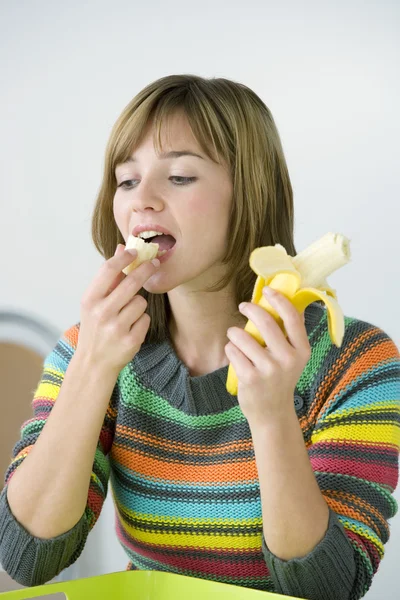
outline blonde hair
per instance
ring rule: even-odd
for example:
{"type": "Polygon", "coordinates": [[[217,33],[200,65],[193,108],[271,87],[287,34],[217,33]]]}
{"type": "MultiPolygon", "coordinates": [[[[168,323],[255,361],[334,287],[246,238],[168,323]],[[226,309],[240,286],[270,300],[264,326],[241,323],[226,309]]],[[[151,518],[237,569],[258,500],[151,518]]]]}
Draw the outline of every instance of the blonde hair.
{"type": "MultiPolygon", "coordinates": [[[[236,306],[242,301],[250,301],[256,277],[249,267],[249,254],[256,247],[281,244],[292,257],[296,255],[293,237],[294,219],[292,187],[278,131],[270,111],[256,93],[243,84],[223,78],[205,78],[189,74],[165,76],[146,86],[125,108],[113,127],[106,147],[103,180],[97,197],[92,220],[92,238],[95,246],[105,259],[112,257],[118,243],[125,243],[113,217],[113,201],[116,190],[115,168],[117,164],[125,161],[141,141],[148,123],[154,118],[154,144],[157,152],[161,150],[161,128],[175,111],[184,111],[195,138],[205,154],[212,160],[220,164],[224,160],[232,176],[233,192],[229,241],[222,262],[227,265],[226,275],[207,291],[220,291],[233,280],[236,306]]],[[[139,291],[148,302],[146,311],[152,319],[145,341],[151,343],[161,341],[169,337],[168,324],[170,312],[167,294],[152,294],[143,289],[139,291]]]]}

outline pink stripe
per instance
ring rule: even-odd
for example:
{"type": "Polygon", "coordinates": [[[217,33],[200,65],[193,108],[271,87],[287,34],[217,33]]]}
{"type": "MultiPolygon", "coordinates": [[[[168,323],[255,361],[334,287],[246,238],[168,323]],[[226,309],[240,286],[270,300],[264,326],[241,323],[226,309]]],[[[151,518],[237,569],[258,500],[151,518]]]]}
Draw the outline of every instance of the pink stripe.
{"type": "Polygon", "coordinates": [[[396,468],[368,462],[355,462],[355,460],[323,457],[311,457],[310,460],[313,470],[331,473],[338,473],[357,477],[361,479],[366,479],[370,481],[391,486],[393,488],[397,486],[398,472],[396,468]]]}

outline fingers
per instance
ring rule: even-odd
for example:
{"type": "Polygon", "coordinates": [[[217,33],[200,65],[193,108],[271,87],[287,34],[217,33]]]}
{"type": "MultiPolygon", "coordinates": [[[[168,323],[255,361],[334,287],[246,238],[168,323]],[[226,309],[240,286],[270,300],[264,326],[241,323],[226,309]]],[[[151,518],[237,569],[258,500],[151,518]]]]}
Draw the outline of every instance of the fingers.
{"type": "MultiPolygon", "coordinates": [[[[237,340],[234,332],[231,340],[225,347],[225,352],[228,359],[234,366],[237,377],[244,381],[247,375],[253,366],[258,366],[249,359],[242,345],[240,344],[238,338],[237,340]],[[236,339],[236,343],[234,340],[236,339]]],[[[262,350],[261,346],[253,339],[259,348],[259,350],[262,350]]]]}
{"type": "MultiPolygon", "coordinates": [[[[276,311],[283,322],[285,332],[288,341],[295,350],[302,351],[310,347],[306,328],[305,327],[305,317],[304,312],[300,313],[285,295],[279,292],[277,292],[271,295],[266,293],[264,287],[263,293],[272,307],[276,311]]],[[[284,348],[278,347],[278,343],[274,341],[278,352],[284,348]]],[[[280,336],[281,346],[283,346],[282,336],[280,336]]],[[[274,333],[277,331],[274,328],[274,333]]],[[[265,341],[268,345],[268,340],[265,341]]]]}
{"type": "MultiPolygon", "coordinates": [[[[121,270],[115,278],[109,288],[108,287],[107,295],[113,291],[119,284],[119,283],[125,279],[126,275],[121,270]]],[[[116,251],[114,256],[122,256],[125,252],[124,246],[122,244],[118,244],[116,251]]],[[[131,256],[134,261],[135,257],[136,256],[131,255],[131,256]]]]}
{"type": "Polygon", "coordinates": [[[111,312],[119,312],[135,297],[148,279],[157,272],[159,267],[155,266],[151,261],[145,261],[125,277],[117,286],[103,301],[105,310],[109,307],[111,312]]]}
{"type": "MultiPolygon", "coordinates": [[[[230,327],[227,332],[227,336],[231,343],[227,345],[229,351],[235,358],[235,370],[237,365],[242,367],[242,373],[249,367],[249,361],[255,366],[259,368],[265,360],[265,348],[254,338],[247,332],[238,327],[230,327]]],[[[236,373],[239,377],[239,372],[236,373]]],[[[256,324],[255,321],[251,320],[256,324]]]]}
{"type": "Polygon", "coordinates": [[[151,319],[147,313],[143,313],[131,327],[130,332],[132,334],[134,333],[139,339],[144,340],[150,325],[151,319]]]}
{"type": "Polygon", "coordinates": [[[147,302],[145,298],[139,294],[133,297],[130,301],[123,306],[119,313],[119,318],[121,323],[125,324],[128,330],[130,330],[133,324],[144,314],[147,307],[147,302]]]}
{"type": "MultiPolygon", "coordinates": [[[[137,256],[137,250],[127,251],[126,252],[124,244],[119,244],[113,257],[106,260],[100,268],[89,289],[87,295],[86,300],[88,303],[95,302],[107,296],[111,287],[114,289],[116,285],[118,285],[116,280],[121,280],[120,276],[123,268],[129,265],[137,256]]],[[[122,273],[122,279],[124,278],[124,274],[122,273]]]]}
{"type": "MultiPolygon", "coordinates": [[[[293,305],[283,294],[277,293],[276,295],[267,297],[268,301],[276,312],[280,318],[279,324],[264,308],[252,303],[244,303],[244,307],[239,310],[252,321],[259,331],[266,344],[267,348],[275,357],[284,356],[288,350],[288,342],[291,349],[304,350],[309,348],[309,343],[303,315],[299,313],[293,305]]],[[[253,356],[258,349],[252,344],[249,350],[253,356]]]]}

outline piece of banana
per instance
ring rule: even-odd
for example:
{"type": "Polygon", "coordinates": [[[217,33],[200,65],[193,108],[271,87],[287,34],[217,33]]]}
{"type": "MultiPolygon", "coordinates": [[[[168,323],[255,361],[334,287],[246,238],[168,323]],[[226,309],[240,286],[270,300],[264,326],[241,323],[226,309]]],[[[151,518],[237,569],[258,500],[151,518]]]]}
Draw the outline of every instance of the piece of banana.
{"type": "Polygon", "coordinates": [[[147,260],[151,260],[157,257],[158,252],[159,248],[159,244],[153,243],[147,243],[141,238],[129,235],[126,245],[126,249],[130,249],[133,248],[137,250],[138,254],[136,259],[126,267],[122,271],[127,275],[134,269],[147,260]]]}
{"type": "MultiPolygon", "coordinates": [[[[263,286],[268,286],[279,291],[291,301],[299,313],[303,312],[308,305],[316,301],[323,301],[326,305],[328,321],[328,330],[332,343],[340,348],[344,335],[344,315],[337,299],[336,291],[327,284],[326,277],[350,261],[350,240],[343,235],[330,232],[309,246],[295,257],[289,256],[283,246],[279,244],[272,246],[256,248],[251,254],[249,261],[250,267],[258,275],[253,291],[251,302],[259,305],[271,314],[287,338],[283,321],[277,312],[268,302],[262,292],[263,286]]],[[[232,364],[229,364],[226,386],[227,391],[233,395],[237,395],[238,379],[232,364]]],[[[267,346],[260,333],[253,323],[249,320],[244,329],[253,336],[262,346],[267,346]]]]}

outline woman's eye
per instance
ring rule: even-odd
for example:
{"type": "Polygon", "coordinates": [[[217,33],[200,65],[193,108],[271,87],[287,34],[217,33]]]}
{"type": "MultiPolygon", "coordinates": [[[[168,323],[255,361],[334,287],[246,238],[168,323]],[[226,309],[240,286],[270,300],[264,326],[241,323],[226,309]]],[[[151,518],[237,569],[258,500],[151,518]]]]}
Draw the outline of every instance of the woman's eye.
{"type": "MultiPolygon", "coordinates": [[[[187,185],[195,181],[197,177],[170,176],[170,179],[175,180],[181,180],[173,185],[183,186],[181,185],[187,185]]],[[[136,180],[125,180],[120,183],[117,187],[121,187],[123,189],[131,189],[132,187],[131,185],[127,185],[129,184],[135,181],[136,180]]]]}
{"type": "Polygon", "coordinates": [[[196,180],[196,177],[187,177],[175,176],[171,176],[170,179],[175,179],[182,180],[182,183],[178,183],[175,185],[186,185],[196,180]]]}
{"type": "Polygon", "coordinates": [[[124,189],[129,189],[131,188],[126,185],[128,184],[132,181],[134,180],[127,180],[123,181],[116,187],[120,188],[120,187],[124,189]]]}

